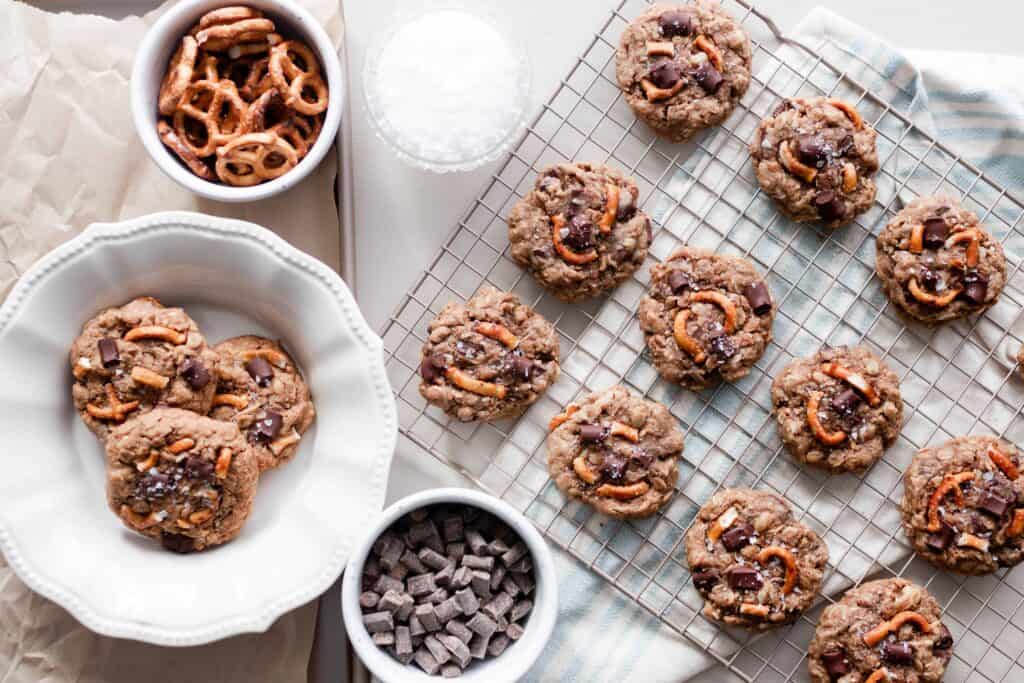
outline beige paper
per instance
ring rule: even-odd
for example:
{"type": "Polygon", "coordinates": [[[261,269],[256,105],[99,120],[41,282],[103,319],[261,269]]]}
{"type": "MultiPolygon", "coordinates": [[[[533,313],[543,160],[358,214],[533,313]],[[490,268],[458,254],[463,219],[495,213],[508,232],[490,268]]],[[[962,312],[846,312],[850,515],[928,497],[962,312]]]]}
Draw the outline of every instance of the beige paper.
{"type": "MultiPolygon", "coordinates": [[[[149,160],[133,129],[129,101],[129,81],[134,53],[147,28],[167,5],[141,18],[118,20],[75,14],[51,14],[11,0],[0,0],[0,203],[0,300],[8,294],[17,278],[33,261],[93,222],[117,221],[160,210],[181,209],[250,220],[272,229],[299,248],[338,268],[340,251],[338,218],[334,198],[337,162],[334,150],[308,179],[280,197],[248,205],[227,205],[196,198],[170,180],[149,160]]],[[[225,683],[261,681],[304,682],[315,626],[315,602],[282,617],[264,634],[240,636],[202,647],[173,649],[102,637],[88,631],[59,606],[31,592],[0,559],[0,683],[214,681],[225,683]]],[[[303,0],[339,46],[344,32],[337,0],[303,0]]],[[[153,600],[160,600],[159,586],[154,586],[153,600]]]]}

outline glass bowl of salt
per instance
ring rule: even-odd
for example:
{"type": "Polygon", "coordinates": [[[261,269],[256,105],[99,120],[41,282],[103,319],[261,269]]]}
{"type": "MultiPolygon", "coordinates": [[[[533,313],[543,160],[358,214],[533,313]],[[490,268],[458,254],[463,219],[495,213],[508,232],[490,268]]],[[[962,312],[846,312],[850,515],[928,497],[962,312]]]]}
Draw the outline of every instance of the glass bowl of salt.
{"type": "Polygon", "coordinates": [[[530,68],[525,53],[488,18],[464,7],[446,6],[427,10],[401,18],[392,28],[377,38],[368,50],[362,76],[367,113],[378,134],[401,159],[419,168],[440,173],[472,170],[494,160],[508,151],[524,132],[530,87],[530,68]]]}

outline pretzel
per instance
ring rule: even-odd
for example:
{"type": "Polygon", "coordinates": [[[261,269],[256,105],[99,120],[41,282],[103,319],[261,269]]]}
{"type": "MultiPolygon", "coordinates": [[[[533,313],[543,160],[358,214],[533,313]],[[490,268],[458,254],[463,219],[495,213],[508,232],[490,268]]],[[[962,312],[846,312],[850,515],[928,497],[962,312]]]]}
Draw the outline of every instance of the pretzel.
{"type": "Polygon", "coordinates": [[[981,538],[971,533],[961,533],[956,542],[957,546],[971,548],[983,552],[988,552],[990,545],[989,540],[981,538]]]}
{"type": "Polygon", "coordinates": [[[773,557],[781,559],[786,567],[786,573],[785,580],[782,591],[785,596],[791,593],[796,584],[797,578],[797,568],[795,559],[790,551],[784,548],[777,546],[770,546],[765,548],[758,554],[757,559],[760,564],[764,565],[773,557]]]}
{"type": "Polygon", "coordinates": [[[243,132],[242,120],[247,106],[238,94],[235,84],[228,80],[213,81],[201,80],[190,84],[184,93],[173,116],[173,127],[178,136],[198,157],[205,157],[214,154],[220,146],[227,144],[243,132]],[[194,139],[187,125],[189,121],[199,124],[205,132],[205,141],[201,138],[194,139]]]}
{"type": "Polygon", "coordinates": [[[675,54],[674,44],[670,41],[648,41],[646,44],[646,53],[648,57],[661,56],[673,57],[675,54]]]}
{"type": "Polygon", "coordinates": [[[196,39],[199,46],[207,50],[220,51],[245,41],[250,37],[255,39],[274,32],[275,26],[271,20],[264,18],[250,18],[237,21],[212,25],[197,32],[196,39]]]}
{"type": "Polygon", "coordinates": [[[924,223],[918,223],[913,226],[909,240],[908,249],[911,253],[918,254],[922,253],[923,249],[923,243],[924,223]]]}
{"type": "Polygon", "coordinates": [[[881,402],[881,398],[873,387],[863,376],[858,373],[853,372],[841,365],[834,362],[829,362],[822,365],[821,370],[827,375],[845,382],[849,384],[864,396],[872,407],[877,407],[881,402]]]}
{"type": "Polygon", "coordinates": [[[850,121],[854,124],[855,129],[860,130],[864,128],[864,121],[858,112],[854,107],[843,101],[835,98],[831,98],[825,101],[830,105],[838,109],[845,114],[850,121]]]}
{"type": "Polygon", "coordinates": [[[134,366],[131,371],[130,376],[133,382],[159,390],[164,390],[169,383],[170,379],[144,367],[138,366],[134,366]]]}
{"type": "Polygon", "coordinates": [[[187,333],[180,332],[169,327],[156,325],[146,325],[137,327],[130,330],[124,335],[124,340],[132,342],[143,340],[155,340],[164,341],[176,345],[180,345],[186,343],[188,337],[187,333]]]}
{"type": "Polygon", "coordinates": [[[969,241],[966,250],[966,266],[969,268],[974,268],[978,265],[980,253],[980,242],[982,238],[982,233],[977,229],[969,229],[954,233],[946,240],[945,245],[947,249],[951,248],[964,241],[969,241]]]}
{"type": "Polygon", "coordinates": [[[232,394],[221,393],[214,395],[212,402],[212,407],[225,406],[229,406],[239,410],[241,410],[247,407],[249,402],[247,398],[243,396],[232,394]]]}
{"type": "Polygon", "coordinates": [[[770,608],[767,606],[754,603],[741,603],[739,610],[741,614],[763,618],[767,618],[770,613],[770,608]]]}
{"type": "Polygon", "coordinates": [[[583,481],[588,484],[593,484],[597,482],[599,478],[599,474],[590,469],[583,453],[573,459],[573,469],[577,476],[583,481]]]}
{"type": "Polygon", "coordinates": [[[548,430],[552,431],[566,422],[570,416],[579,410],[579,406],[575,404],[569,404],[562,413],[556,415],[549,421],[548,430]]]}
{"type": "Polygon", "coordinates": [[[1017,466],[1010,457],[1003,453],[994,446],[989,445],[987,451],[987,455],[999,469],[1003,471],[1010,480],[1015,480],[1020,476],[1020,472],[1017,466]]]}
{"type": "Polygon", "coordinates": [[[552,227],[552,239],[554,247],[559,256],[565,261],[573,265],[584,265],[598,259],[598,254],[596,250],[592,249],[582,253],[575,252],[568,248],[562,241],[561,231],[565,226],[565,219],[560,215],[551,216],[552,227]]]}
{"type": "Polygon", "coordinates": [[[276,455],[280,455],[283,450],[288,447],[297,443],[301,440],[301,435],[293,428],[292,433],[286,436],[280,438],[272,442],[269,446],[270,450],[276,455]]]}
{"type": "Polygon", "coordinates": [[[916,278],[911,278],[908,284],[908,289],[911,295],[917,300],[923,303],[936,307],[943,307],[947,305],[951,302],[961,293],[962,289],[951,289],[946,293],[940,296],[931,294],[923,290],[919,285],[916,278]]]}
{"type": "Polygon", "coordinates": [[[516,348],[519,344],[519,340],[508,328],[501,324],[486,322],[479,322],[474,327],[474,331],[484,336],[498,341],[510,349],[516,348]]]}
{"type": "Polygon", "coordinates": [[[227,50],[227,55],[230,59],[237,60],[244,57],[266,54],[274,46],[281,43],[283,39],[279,34],[275,33],[271,33],[266,35],[264,40],[253,42],[242,43],[230,46],[227,50]]]}
{"type": "Polygon", "coordinates": [[[269,72],[275,85],[289,107],[302,114],[311,115],[319,114],[327,109],[329,98],[327,87],[320,73],[320,67],[314,54],[307,45],[294,41],[285,41],[271,48],[269,72]],[[296,63],[296,57],[302,62],[302,66],[296,63]],[[313,95],[314,99],[307,99],[307,94],[313,95]]]}
{"type": "Polygon", "coordinates": [[[621,190],[617,184],[610,183],[606,185],[607,200],[605,210],[598,222],[598,227],[602,233],[609,233],[616,222],[617,218],[621,190]]]}
{"type": "Polygon", "coordinates": [[[309,117],[293,112],[289,118],[269,128],[268,132],[274,133],[291,144],[296,150],[300,158],[304,158],[318,138],[322,127],[322,122],[319,116],[309,117]]]}
{"type": "Polygon", "coordinates": [[[724,328],[726,333],[731,335],[735,332],[737,320],[737,311],[735,305],[729,297],[719,292],[703,291],[697,291],[691,297],[691,301],[696,302],[713,303],[720,307],[724,314],[724,328]]]}
{"type": "Polygon", "coordinates": [[[639,442],[639,434],[637,429],[631,426],[617,421],[613,421],[610,426],[609,435],[622,437],[634,443],[639,442]]]}
{"type": "Polygon", "coordinates": [[[231,449],[227,447],[222,447],[219,452],[215,465],[214,472],[218,479],[223,479],[226,477],[231,464],[233,455],[231,449]]]}
{"type": "Polygon", "coordinates": [[[136,468],[138,472],[143,472],[155,466],[159,459],[159,455],[157,451],[151,450],[147,458],[136,463],[136,468]]]}
{"type": "Polygon", "coordinates": [[[108,420],[118,422],[123,422],[126,418],[127,414],[133,411],[139,407],[140,403],[139,401],[126,402],[122,403],[118,397],[114,388],[111,384],[106,384],[106,390],[108,401],[108,406],[103,408],[90,404],[86,404],[86,412],[92,417],[99,420],[108,420]]]}
{"type": "Polygon", "coordinates": [[[244,361],[252,360],[253,358],[260,357],[277,367],[281,369],[287,368],[288,364],[288,358],[284,353],[272,348],[261,348],[259,349],[251,349],[243,351],[241,355],[244,361]]]}
{"type": "Polygon", "coordinates": [[[1018,509],[1014,511],[1013,517],[1007,528],[1006,533],[1007,538],[1015,538],[1020,536],[1024,531],[1024,509],[1018,509]]]}
{"type": "Polygon", "coordinates": [[[897,614],[887,621],[883,622],[873,629],[864,634],[863,640],[869,647],[873,647],[882,641],[888,634],[896,632],[906,623],[913,623],[924,633],[931,633],[931,625],[926,618],[914,611],[904,611],[897,614]]]}
{"type": "Polygon", "coordinates": [[[817,175],[817,170],[802,163],[793,152],[790,143],[783,141],[779,147],[779,158],[782,165],[789,173],[808,183],[813,183],[817,175]]]}
{"type": "Polygon", "coordinates": [[[119,510],[120,516],[126,520],[132,528],[141,529],[145,529],[153,526],[159,523],[160,519],[156,513],[152,512],[148,516],[143,516],[131,509],[129,506],[122,504],[119,510]]]}
{"type": "Polygon", "coordinates": [[[166,450],[176,455],[189,450],[195,446],[195,440],[187,437],[177,440],[166,447],[166,450]]]}
{"type": "Polygon", "coordinates": [[[818,413],[820,402],[822,395],[820,392],[812,392],[808,397],[806,405],[806,419],[811,430],[815,437],[824,444],[831,446],[835,446],[843,442],[847,436],[845,432],[841,431],[830,432],[825,429],[820,420],[818,413]]]}
{"type": "Polygon", "coordinates": [[[180,518],[175,521],[175,524],[182,529],[190,529],[194,527],[184,519],[180,518]]]}
{"type": "Polygon", "coordinates": [[[671,87],[666,89],[660,88],[647,78],[641,79],[641,86],[648,101],[653,102],[668,99],[679,93],[685,85],[684,79],[680,79],[671,87]]]}
{"type": "Polygon", "coordinates": [[[198,50],[198,46],[196,40],[190,36],[184,36],[180,45],[172,57],[160,88],[158,98],[158,108],[160,115],[172,115],[193,77],[198,50]]]}
{"type": "Polygon", "coordinates": [[[705,35],[698,35],[694,42],[694,46],[706,54],[709,60],[717,70],[722,71],[724,66],[722,56],[714,42],[705,35]]]}
{"type": "Polygon", "coordinates": [[[447,379],[457,386],[468,391],[481,395],[502,399],[505,397],[507,391],[505,386],[475,379],[458,368],[450,367],[445,372],[447,379]]]}
{"type": "Polygon", "coordinates": [[[246,6],[228,6],[216,9],[206,13],[200,19],[197,25],[198,29],[205,29],[215,25],[227,24],[248,19],[261,18],[265,15],[260,11],[246,6]]]}
{"type": "Polygon", "coordinates": [[[853,192],[857,188],[858,178],[856,168],[851,162],[844,163],[842,177],[843,179],[842,188],[844,192],[849,193],[853,192]]]}
{"type": "Polygon", "coordinates": [[[692,356],[695,363],[700,364],[705,360],[706,355],[700,347],[699,343],[686,332],[686,324],[692,312],[688,309],[677,312],[673,325],[673,336],[678,346],[692,356]]]}
{"type": "Polygon", "coordinates": [[[266,92],[270,90],[276,90],[269,73],[269,58],[263,58],[252,63],[251,65],[244,84],[239,87],[239,93],[246,100],[253,101],[266,92]]]}
{"type": "Polygon", "coordinates": [[[272,106],[277,102],[282,102],[279,93],[275,90],[271,89],[263,93],[249,104],[243,115],[243,128],[248,132],[263,132],[267,130],[267,116],[272,106]]]}
{"type": "Polygon", "coordinates": [[[202,60],[198,62],[194,71],[192,81],[206,80],[213,81],[220,81],[219,59],[214,55],[208,53],[203,55],[202,60]]]}
{"type": "Polygon", "coordinates": [[[930,497],[928,508],[928,524],[926,529],[931,532],[938,532],[942,528],[938,508],[944,497],[952,492],[958,505],[963,506],[964,502],[963,494],[959,487],[964,483],[973,480],[974,472],[963,472],[958,474],[951,474],[946,476],[930,497]]]}
{"type": "Polygon", "coordinates": [[[218,177],[227,184],[235,186],[251,186],[279,177],[296,166],[299,160],[296,150],[285,140],[273,133],[260,132],[241,135],[216,150],[217,157],[216,170],[218,177]]]}
{"type": "Polygon", "coordinates": [[[192,525],[197,525],[207,521],[213,517],[213,510],[207,508],[193,512],[188,516],[188,520],[192,525]]]}
{"type": "Polygon", "coordinates": [[[609,497],[621,500],[629,500],[644,495],[650,488],[647,482],[642,481],[634,484],[623,486],[619,485],[603,484],[596,489],[596,494],[603,497],[609,497]]]}
{"type": "Polygon", "coordinates": [[[888,672],[885,668],[880,668],[872,673],[865,681],[865,683],[886,683],[890,680],[888,672]]]}
{"type": "Polygon", "coordinates": [[[739,514],[735,507],[730,507],[710,525],[707,533],[708,539],[713,543],[717,542],[723,533],[735,523],[739,517],[739,514]]]}

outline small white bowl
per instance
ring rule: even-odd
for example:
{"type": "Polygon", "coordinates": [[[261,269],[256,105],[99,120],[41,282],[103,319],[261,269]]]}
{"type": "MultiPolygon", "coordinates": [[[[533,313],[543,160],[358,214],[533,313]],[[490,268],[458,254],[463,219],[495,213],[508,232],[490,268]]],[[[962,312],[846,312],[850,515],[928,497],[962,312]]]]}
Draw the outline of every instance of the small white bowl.
{"type": "Polygon", "coordinates": [[[131,106],[134,125],[146,151],[164,173],[189,190],[208,199],[227,202],[255,201],[279,194],[295,185],[311,173],[323,159],[333,144],[340,124],[346,90],[343,72],[334,45],[323,28],[307,10],[292,0],[183,0],[161,16],[147,32],[136,55],[131,78],[131,106]],[[166,72],[169,60],[182,38],[203,14],[219,7],[242,4],[264,11],[277,25],[283,36],[302,39],[318,56],[327,84],[330,98],[321,133],[309,152],[296,167],[274,180],[250,187],[236,187],[204,180],[195,175],[182,164],[175,154],[162,144],[156,130],[158,118],[157,100],[160,86],[166,72]]]}
{"type": "Polygon", "coordinates": [[[531,598],[534,604],[521,638],[511,644],[499,657],[474,661],[458,680],[468,683],[499,683],[518,680],[530,669],[551,637],[557,616],[558,608],[556,576],[551,551],[535,527],[520,513],[503,501],[474,490],[458,488],[442,488],[421,492],[404,498],[388,508],[353,550],[343,578],[342,593],[342,610],[347,633],[359,657],[375,676],[387,683],[423,683],[440,680],[440,676],[429,676],[414,664],[404,665],[373,643],[363,623],[359,600],[363,567],[374,542],[391,525],[409,512],[435,504],[461,504],[479,508],[492,514],[513,529],[528,547],[534,567],[536,588],[531,598]]]}

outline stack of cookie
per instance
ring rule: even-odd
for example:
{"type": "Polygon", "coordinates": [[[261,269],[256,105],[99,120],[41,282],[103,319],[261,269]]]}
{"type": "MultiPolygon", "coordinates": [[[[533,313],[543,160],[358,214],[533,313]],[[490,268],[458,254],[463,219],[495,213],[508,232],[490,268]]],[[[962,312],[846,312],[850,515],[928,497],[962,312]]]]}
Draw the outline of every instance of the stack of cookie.
{"type": "Polygon", "coordinates": [[[165,307],[153,297],[140,297],[120,307],[105,309],[86,323],[70,350],[73,401],[87,427],[106,444],[108,504],[129,529],[161,541],[164,548],[177,552],[191,552],[229,541],[238,535],[251,510],[259,473],[287,462],[296,453],[302,435],[314,420],[315,412],[309,390],[297,366],[277,342],[254,336],[235,337],[210,348],[194,321],[182,309],[165,307]]]}

